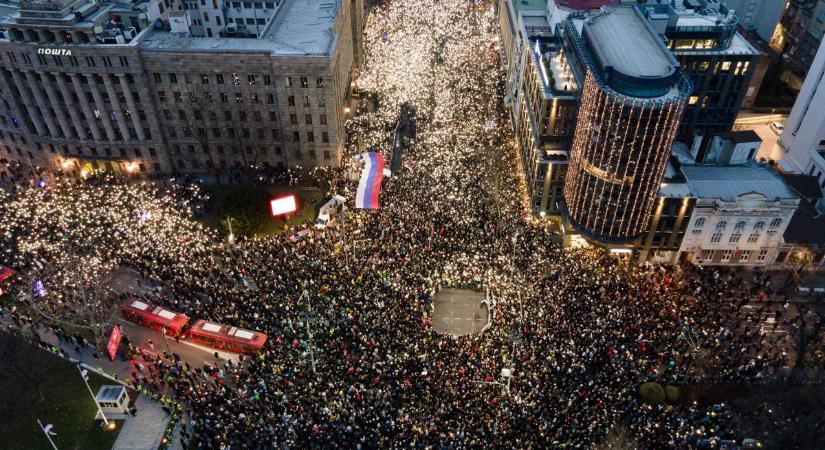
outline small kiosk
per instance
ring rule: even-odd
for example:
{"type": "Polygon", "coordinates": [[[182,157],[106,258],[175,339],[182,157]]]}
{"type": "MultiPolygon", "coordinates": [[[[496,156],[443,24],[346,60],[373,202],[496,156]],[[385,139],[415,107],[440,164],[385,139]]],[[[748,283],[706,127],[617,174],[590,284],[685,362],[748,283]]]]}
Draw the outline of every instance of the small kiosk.
{"type": "Polygon", "coordinates": [[[130,401],[126,387],[119,385],[103,385],[100,389],[96,396],[96,400],[103,414],[127,414],[130,401]]]}

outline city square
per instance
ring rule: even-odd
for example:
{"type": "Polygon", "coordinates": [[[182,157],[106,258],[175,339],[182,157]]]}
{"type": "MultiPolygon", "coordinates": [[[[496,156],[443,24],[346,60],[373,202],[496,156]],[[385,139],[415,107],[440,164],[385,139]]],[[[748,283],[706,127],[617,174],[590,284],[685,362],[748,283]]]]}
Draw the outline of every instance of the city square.
{"type": "MultiPolygon", "coordinates": [[[[707,168],[677,146],[695,85],[646,21],[654,12],[630,7],[570,14],[560,41],[573,42],[588,76],[575,79],[575,58],[542,33],[522,42],[526,67],[536,63],[533,82],[555,87],[513,95],[510,62],[501,23],[514,7],[508,2],[391,0],[366,7],[358,2],[332,2],[336,14],[364,14],[362,29],[340,39],[357,20],[329,18],[331,30],[317,31],[316,0],[283,0],[290,23],[248,23],[250,36],[199,36],[185,51],[182,34],[149,28],[136,41],[180,116],[102,114],[87,131],[94,141],[136,132],[133,156],[111,156],[90,146],[76,152],[44,151],[44,160],[7,162],[0,185],[0,270],[0,324],[3,365],[0,388],[9,421],[0,428],[0,448],[327,449],[450,448],[580,449],[824,448],[825,280],[818,241],[825,233],[819,214],[803,221],[799,215],[822,206],[816,197],[742,150],[752,134],[728,135],[705,145],[707,168]],[[186,51],[210,52],[219,40],[243,41],[250,56],[214,65],[244,67],[225,77],[207,70],[188,81],[181,101],[163,65],[189,60],[186,51]],[[568,129],[570,151],[523,145],[536,121],[527,102],[577,109],[545,115],[578,123],[574,136],[568,129]],[[228,111],[238,131],[252,123],[271,83],[279,83],[272,134],[240,131],[226,146],[215,122],[192,122],[212,111],[228,111]],[[307,66],[310,76],[244,74],[270,46],[282,73],[307,66]],[[197,157],[170,139],[154,144],[167,123],[187,130],[197,157]],[[311,61],[309,47],[341,56],[352,69],[311,61]],[[228,107],[205,90],[224,81],[236,87],[228,107]],[[656,55],[648,58],[620,48],[627,42],[656,55]],[[652,127],[637,140],[625,137],[632,127],[652,127]],[[592,75],[601,62],[622,76],[592,75]],[[565,186],[555,186],[559,163],[564,165],[565,186]],[[125,397],[99,398],[122,385],[125,397]]],[[[92,108],[28,118],[32,130],[72,129],[92,108]]],[[[90,87],[90,103],[147,87],[119,75],[120,92],[104,72],[103,88],[90,87]]],[[[34,96],[10,70],[0,89],[34,96]]],[[[9,20],[10,42],[29,37],[25,22],[9,20]]],[[[87,31],[73,31],[60,45],[78,44],[87,31]]],[[[64,79],[46,80],[48,103],[64,79]]],[[[72,58],[67,48],[48,57],[72,58]]]]}

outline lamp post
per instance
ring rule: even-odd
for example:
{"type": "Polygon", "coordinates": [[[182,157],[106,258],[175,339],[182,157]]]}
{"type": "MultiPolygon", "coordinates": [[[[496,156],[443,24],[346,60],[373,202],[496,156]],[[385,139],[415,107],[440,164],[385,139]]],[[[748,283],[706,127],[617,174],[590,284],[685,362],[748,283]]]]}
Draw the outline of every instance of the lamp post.
{"type": "Polygon", "coordinates": [[[228,241],[231,245],[234,241],[234,236],[232,226],[232,221],[233,219],[231,217],[227,216],[225,221],[226,221],[229,230],[228,241]]]}

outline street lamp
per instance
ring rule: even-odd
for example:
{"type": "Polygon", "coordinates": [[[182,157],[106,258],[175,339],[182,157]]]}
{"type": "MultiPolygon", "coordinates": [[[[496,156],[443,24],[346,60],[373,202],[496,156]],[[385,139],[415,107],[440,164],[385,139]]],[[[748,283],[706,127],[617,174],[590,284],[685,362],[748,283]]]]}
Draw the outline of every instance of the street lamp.
{"type": "Polygon", "coordinates": [[[230,244],[234,242],[234,236],[232,228],[232,221],[233,219],[227,216],[226,218],[226,222],[229,230],[228,241],[230,244]]]}

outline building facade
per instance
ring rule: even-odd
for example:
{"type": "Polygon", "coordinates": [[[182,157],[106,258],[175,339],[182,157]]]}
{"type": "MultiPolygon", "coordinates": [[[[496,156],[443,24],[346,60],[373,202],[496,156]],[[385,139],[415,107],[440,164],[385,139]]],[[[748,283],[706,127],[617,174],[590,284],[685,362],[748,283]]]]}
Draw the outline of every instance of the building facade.
{"type": "Polygon", "coordinates": [[[564,39],[572,70],[581,86],[581,100],[564,191],[566,220],[588,240],[603,243],[631,242],[641,235],[648,225],[679,121],[692,88],[678,63],[636,7],[611,7],[598,14],[569,16],[565,25],[564,39]]]}
{"type": "Polygon", "coordinates": [[[681,168],[691,192],[696,198],[696,203],[679,250],[678,260],[703,265],[769,266],[776,261],[784,233],[799,204],[800,200],[770,168],[757,166],[722,167],[714,166],[685,166],[681,168]]]}
{"type": "Polygon", "coordinates": [[[777,144],[777,148],[772,152],[772,156],[779,161],[780,166],[785,172],[811,175],[816,177],[821,187],[825,192],[825,45],[821,45],[813,62],[785,125],[785,129],[777,144]]]}
{"type": "MultiPolygon", "coordinates": [[[[344,110],[352,73],[361,52],[353,32],[364,20],[353,15],[364,12],[352,2],[286,2],[274,8],[257,37],[200,37],[194,21],[186,20],[173,26],[166,20],[180,16],[184,6],[157,3],[162,13],[153,21],[142,21],[139,10],[132,21],[120,11],[124,6],[80,0],[63,0],[56,2],[22,2],[19,11],[2,22],[7,37],[0,40],[0,158],[84,174],[96,170],[131,173],[207,172],[247,166],[293,166],[338,165],[344,141],[344,110]],[[48,17],[63,17],[59,27],[48,17]]],[[[217,27],[217,19],[207,13],[198,16],[217,27]]],[[[229,25],[222,18],[220,22],[224,35],[229,25]]]]}
{"type": "Polygon", "coordinates": [[[646,16],[658,33],[665,36],[669,48],[693,84],[693,89],[680,124],[676,140],[691,144],[696,134],[704,139],[700,159],[713,134],[731,131],[747,91],[760,54],[737,30],[739,20],[734,12],[717,1],[702,1],[689,3],[685,2],[675,8],[667,4],[646,4],[641,6],[646,16]]]}
{"type": "Polygon", "coordinates": [[[804,78],[811,67],[825,32],[825,0],[790,0],[775,33],[771,40],[771,45],[785,57],[789,67],[799,78],[804,78]]]}

